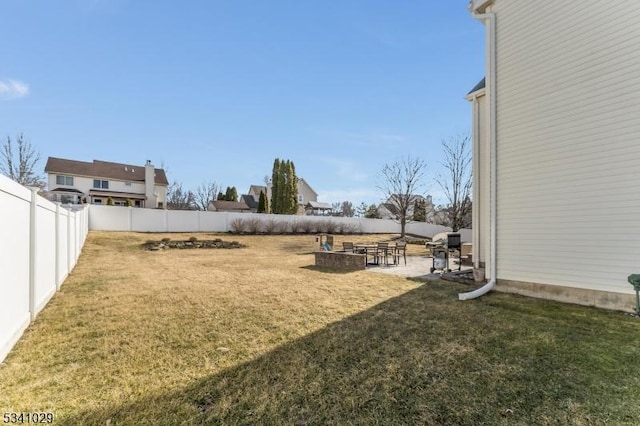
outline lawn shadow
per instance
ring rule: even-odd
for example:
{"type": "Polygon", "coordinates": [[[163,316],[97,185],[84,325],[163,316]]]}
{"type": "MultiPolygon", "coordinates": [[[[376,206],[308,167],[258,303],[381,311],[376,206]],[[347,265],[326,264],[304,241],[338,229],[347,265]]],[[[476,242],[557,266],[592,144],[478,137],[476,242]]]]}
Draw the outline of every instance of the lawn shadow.
{"type": "MultiPolygon", "coordinates": [[[[499,301],[513,296],[495,294],[473,303],[462,303],[455,300],[455,294],[466,287],[457,284],[436,282],[413,290],[280,346],[257,358],[196,381],[183,388],[145,397],[126,404],[81,412],[62,420],[66,424],[104,424],[109,418],[113,424],[148,424],[150,412],[167,419],[167,424],[441,424],[544,424],[556,419],[562,424],[585,416],[584,405],[598,398],[593,387],[564,386],[568,374],[576,374],[572,351],[560,352],[565,362],[555,366],[548,358],[539,363],[538,354],[548,352],[547,341],[528,340],[527,351],[510,357],[510,344],[519,345],[517,337],[530,321],[526,310],[519,311],[525,318],[497,334],[487,331],[504,313],[499,301]],[[169,413],[167,407],[181,407],[183,414],[169,413]]],[[[595,416],[590,419],[598,423],[600,417],[595,416]]],[[[509,309],[520,309],[514,303],[509,309]]],[[[625,376],[620,371],[617,380],[625,376]]]]}
{"type": "Polygon", "coordinates": [[[306,265],[299,268],[308,270],[322,273],[335,274],[346,274],[350,273],[357,272],[357,270],[342,269],[333,268],[324,266],[310,265],[306,265]]]}

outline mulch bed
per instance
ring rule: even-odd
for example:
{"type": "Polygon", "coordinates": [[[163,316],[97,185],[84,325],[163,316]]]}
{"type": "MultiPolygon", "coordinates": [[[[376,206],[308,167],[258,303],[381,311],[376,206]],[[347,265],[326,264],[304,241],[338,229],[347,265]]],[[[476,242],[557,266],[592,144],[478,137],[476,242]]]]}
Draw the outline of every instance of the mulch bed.
{"type": "Polygon", "coordinates": [[[174,241],[166,238],[159,241],[148,241],[143,244],[143,248],[146,250],[155,251],[166,249],[193,249],[208,248],[231,249],[243,248],[247,246],[236,241],[223,241],[222,239],[206,240],[200,240],[193,238],[186,240],[178,240],[174,241]]]}

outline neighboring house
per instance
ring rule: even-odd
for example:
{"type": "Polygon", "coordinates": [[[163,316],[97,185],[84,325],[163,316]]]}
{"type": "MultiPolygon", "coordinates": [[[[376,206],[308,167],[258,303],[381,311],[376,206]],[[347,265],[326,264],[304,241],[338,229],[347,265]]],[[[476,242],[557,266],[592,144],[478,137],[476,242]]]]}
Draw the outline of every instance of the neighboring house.
{"type": "Polygon", "coordinates": [[[309,201],[305,206],[305,211],[307,215],[326,215],[330,214],[332,210],[331,204],[314,201],[309,201]]]}
{"type": "MultiPolygon", "coordinates": [[[[303,178],[298,178],[297,189],[298,214],[305,214],[306,210],[306,206],[308,202],[317,202],[318,195],[303,178]]],[[[271,206],[271,191],[272,185],[270,180],[267,186],[251,185],[247,194],[252,196],[256,202],[258,202],[260,191],[264,191],[271,206]]]]}
{"type": "Polygon", "coordinates": [[[266,186],[256,185],[251,185],[247,194],[248,195],[252,196],[256,202],[260,202],[259,201],[260,192],[264,192],[266,196],[267,194],[267,188],[266,186]]]}
{"type": "Polygon", "coordinates": [[[226,212],[239,212],[243,213],[247,212],[251,212],[251,208],[243,201],[238,202],[234,201],[216,200],[218,201],[210,201],[208,209],[209,211],[226,212]]]}
{"type": "Polygon", "coordinates": [[[259,197],[258,195],[258,200],[255,199],[253,195],[245,194],[240,196],[240,201],[245,203],[252,213],[253,213],[257,212],[258,208],[259,201],[259,197]]]}
{"type": "Polygon", "coordinates": [[[627,281],[627,275],[640,272],[640,165],[640,24],[640,7],[634,2],[602,2],[475,0],[470,3],[471,13],[486,25],[486,78],[467,95],[473,106],[473,177],[474,181],[473,236],[474,267],[485,269],[488,278],[497,280],[497,290],[608,308],[630,310],[635,304],[634,289],[627,281]]]}
{"type": "Polygon", "coordinates": [[[45,167],[48,178],[49,197],[56,201],[67,203],[85,203],[106,205],[110,197],[115,205],[127,205],[128,199],[133,207],[160,208],[166,208],[166,199],[168,184],[167,178],[164,170],[155,168],[148,160],[145,166],[140,166],[95,160],[91,162],[87,162],[49,157],[45,167]]]}

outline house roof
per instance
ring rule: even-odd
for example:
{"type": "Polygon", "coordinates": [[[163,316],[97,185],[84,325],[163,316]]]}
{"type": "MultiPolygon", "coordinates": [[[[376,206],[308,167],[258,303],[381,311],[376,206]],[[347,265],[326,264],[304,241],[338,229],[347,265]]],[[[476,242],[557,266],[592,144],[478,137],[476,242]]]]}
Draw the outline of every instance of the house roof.
{"type": "Polygon", "coordinates": [[[332,207],[330,204],[321,202],[310,201],[304,206],[308,208],[319,209],[332,209],[332,207]]]}
{"type": "Polygon", "coordinates": [[[248,193],[253,194],[259,195],[261,191],[265,193],[266,196],[267,192],[267,188],[266,186],[258,185],[250,185],[250,187],[248,193]]]}
{"type": "Polygon", "coordinates": [[[475,85],[468,93],[467,95],[469,95],[475,92],[485,88],[485,82],[486,78],[482,78],[482,80],[475,85]]]}
{"type": "Polygon", "coordinates": [[[56,188],[49,191],[50,192],[59,192],[72,193],[76,193],[83,194],[83,192],[77,189],[73,188],[63,188],[59,187],[61,188],[56,188]]]}
{"type": "MultiPolygon", "coordinates": [[[[132,165],[95,160],[92,162],[86,162],[53,157],[49,157],[45,167],[45,172],[50,173],[62,173],[72,175],[112,179],[127,181],[134,181],[145,182],[145,166],[132,165]]],[[[155,168],[155,184],[162,185],[169,185],[164,169],[155,168]]]]}
{"type": "Polygon", "coordinates": [[[99,190],[95,189],[91,189],[89,192],[89,195],[94,196],[100,196],[116,198],[123,198],[138,199],[145,200],[148,198],[144,194],[140,194],[125,192],[119,192],[99,190]]]}
{"type": "Polygon", "coordinates": [[[216,201],[212,201],[211,203],[215,209],[215,210],[220,211],[245,211],[250,209],[244,201],[237,202],[233,201],[218,200],[216,201]]]}
{"type": "Polygon", "coordinates": [[[241,201],[243,201],[249,208],[253,209],[257,209],[258,205],[258,203],[252,195],[247,194],[243,194],[242,196],[241,194],[241,201]]]}

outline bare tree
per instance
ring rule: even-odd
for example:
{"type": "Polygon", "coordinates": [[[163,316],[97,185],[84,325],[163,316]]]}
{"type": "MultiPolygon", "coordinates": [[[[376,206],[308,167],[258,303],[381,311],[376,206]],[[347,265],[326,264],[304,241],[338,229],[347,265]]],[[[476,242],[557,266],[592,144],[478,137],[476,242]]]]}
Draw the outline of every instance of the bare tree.
{"type": "Polygon", "coordinates": [[[194,193],[194,199],[196,207],[200,210],[206,211],[208,209],[209,203],[216,200],[216,197],[220,189],[218,184],[215,182],[202,182],[196,189],[194,193]]]}
{"type": "Polygon", "coordinates": [[[347,217],[353,217],[355,214],[355,210],[352,203],[349,201],[342,201],[341,206],[342,216],[347,217]]]}
{"type": "Polygon", "coordinates": [[[469,219],[472,206],[471,196],[472,186],[471,160],[470,143],[471,139],[469,135],[461,135],[442,142],[445,158],[443,164],[446,170],[444,175],[440,174],[436,177],[436,181],[444,192],[448,200],[448,204],[446,208],[448,215],[447,225],[451,227],[454,232],[471,224],[469,219]]]}
{"type": "Polygon", "coordinates": [[[35,172],[36,166],[40,159],[40,155],[24,137],[21,132],[15,139],[15,146],[9,135],[2,145],[1,149],[0,166],[0,172],[15,181],[25,186],[34,186],[42,188],[46,185],[42,176],[35,172]]]}
{"type": "Polygon", "coordinates": [[[401,237],[405,236],[406,223],[411,219],[411,209],[415,201],[416,197],[422,188],[421,180],[424,176],[424,172],[426,168],[426,163],[418,158],[412,158],[409,156],[391,164],[386,164],[382,171],[382,177],[383,181],[378,187],[385,195],[387,200],[386,204],[389,209],[401,226],[401,237]]]}
{"type": "Polygon", "coordinates": [[[178,182],[174,182],[169,185],[167,192],[167,208],[174,210],[191,210],[196,208],[195,202],[194,195],[192,191],[183,189],[182,184],[178,182]]]}

